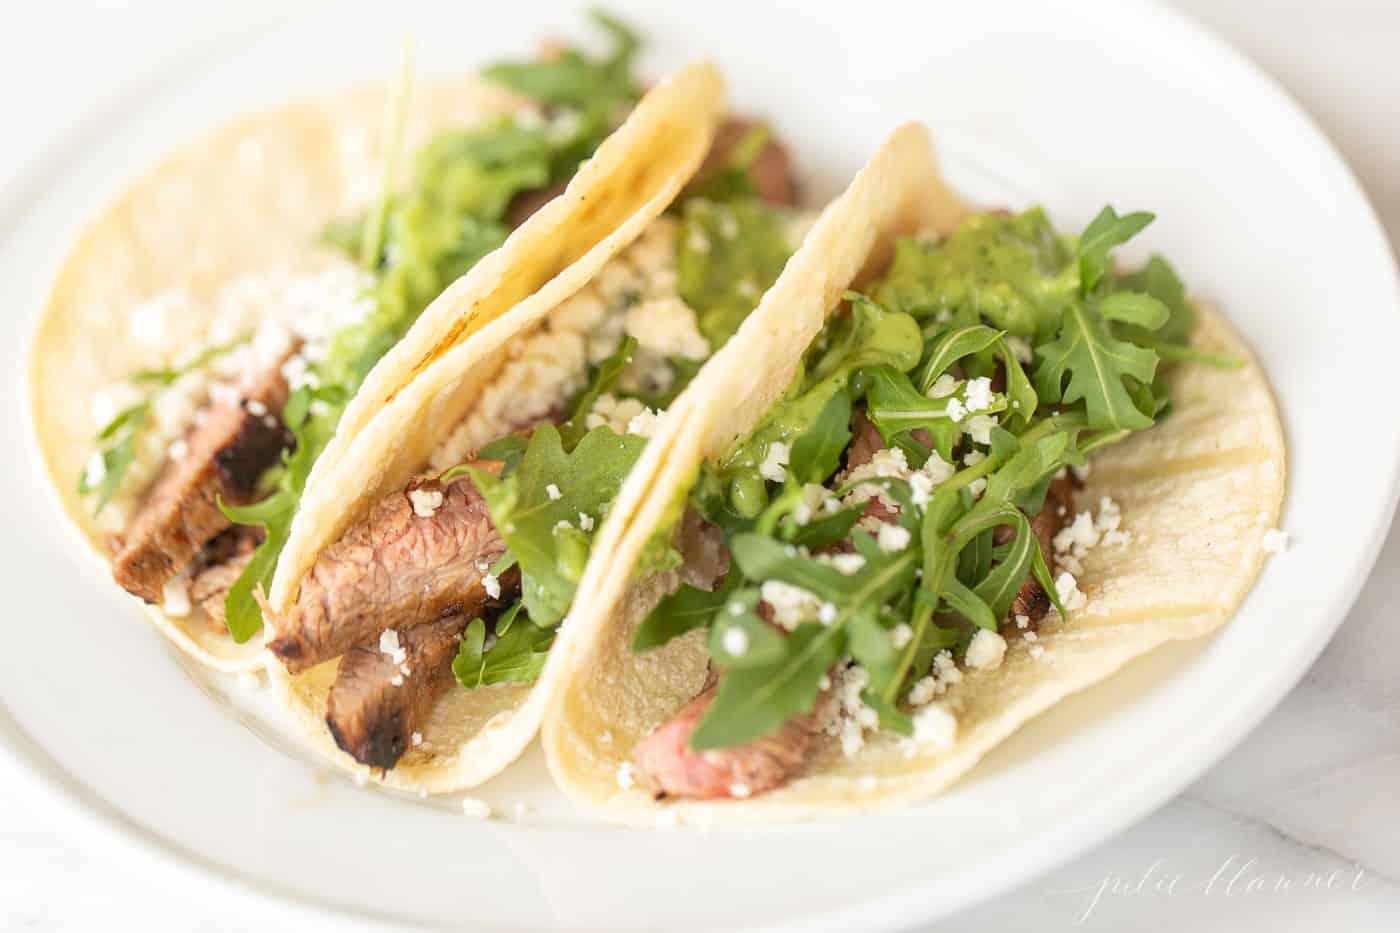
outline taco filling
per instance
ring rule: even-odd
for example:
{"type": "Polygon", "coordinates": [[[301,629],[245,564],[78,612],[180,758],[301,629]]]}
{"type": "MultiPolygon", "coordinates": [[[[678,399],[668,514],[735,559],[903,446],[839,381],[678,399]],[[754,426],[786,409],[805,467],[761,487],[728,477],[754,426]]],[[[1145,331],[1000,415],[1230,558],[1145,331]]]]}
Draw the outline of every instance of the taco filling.
{"type": "Polygon", "coordinates": [[[957,735],[957,714],[939,698],[970,672],[996,669],[1017,639],[1036,652],[1037,628],[1052,606],[1063,616],[1084,606],[1075,578],[1088,549],[1132,546],[1113,499],[1076,504],[1076,477],[1089,469],[1088,455],[1166,418],[1172,401],[1160,370],[1171,360],[1199,356],[1185,344],[1194,319],[1179,280],[1160,256],[1132,274],[1114,270],[1109,252],[1144,228],[1153,217],[1104,209],[1077,239],[1059,234],[1041,211],[972,213],[945,238],[905,237],[883,276],[848,294],[813,342],[785,396],[724,454],[702,465],[676,546],[691,556],[698,540],[728,559],[688,558],[687,582],[658,604],[634,634],[630,650],[644,653],[697,629],[703,630],[711,671],[699,695],[639,741],[616,775],[620,787],[640,786],[656,797],[745,798],[773,790],[800,773],[817,748],[837,747],[849,759],[881,730],[900,736],[909,750],[950,747],[957,735]]]}
{"type": "Polygon", "coordinates": [[[498,87],[497,114],[476,125],[441,132],[418,151],[410,184],[326,230],[326,242],[341,249],[339,255],[317,257],[311,271],[274,269],[228,281],[213,301],[212,314],[179,289],[160,294],[132,312],[131,329],[161,363],[98,391],[92,406],[98,426],[97,446],[78,484],[112,543],[114,577],[122,587],[175,618],[197,617],[242,643],[261,631],[263,622],[253,591],[269,583],[313,463],[334,434],[340,415],[368,372],[442,290],[503,243],[507,235],[565,183],[634,104],[641,90],[630,72],[637,40],[613,19],[599,17],[615,41],[611,54],[597,59],[554,44],[537,61],[490,65],[481,76],[498,87]],[[201,333],[190,333],[187,321],[212,321],[201,333]]]}
{"type": "Polygon", "coordinates": [[[735,119],[717,132],[709,159],[677,202],[532,331],[517,338],[464,417],[440,439],[414,481],[379,498],[331,544],[319,552],[287,608],[264,607],[273,635],[267,646],[292,675],[340,658],[325,704],[326,725],[337,746],[365,766],[390,770],[407,754],[434,755],[423,725],[442,692],[531,683],[539,676],[559,625],[569,611],[596,533],[665,411],[714,351],[728,341],[794,252],[812,215],[794,209],[796,187],[785,150],[762,126],[735,119]]]}

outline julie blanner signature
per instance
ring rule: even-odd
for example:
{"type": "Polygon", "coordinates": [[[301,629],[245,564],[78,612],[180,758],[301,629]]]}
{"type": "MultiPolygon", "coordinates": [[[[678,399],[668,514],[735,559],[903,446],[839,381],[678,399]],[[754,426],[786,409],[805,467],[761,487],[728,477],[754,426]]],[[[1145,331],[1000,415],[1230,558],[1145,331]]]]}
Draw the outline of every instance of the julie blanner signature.
{"type": "Polygon", "coordinates": [[[1057,895],[1079,895],[1083,900],[1075,920],[1076,925],[1085,923],[1100,905],[1109,899],[1119,897],[1185,896],[1190,895],[1229,898],[1310,891],[1360,892],[1373,883],[1361,866],[1322,871],[1291,872],[1271,871],[1261,866],[1256,858],[1230,854],[1209,876],[1169,871],[1165,859],[1158,859],[1139,875],[1107,875],[1093,883],[1079,887],[1053,889],[1049,893],[1057,895]]]}

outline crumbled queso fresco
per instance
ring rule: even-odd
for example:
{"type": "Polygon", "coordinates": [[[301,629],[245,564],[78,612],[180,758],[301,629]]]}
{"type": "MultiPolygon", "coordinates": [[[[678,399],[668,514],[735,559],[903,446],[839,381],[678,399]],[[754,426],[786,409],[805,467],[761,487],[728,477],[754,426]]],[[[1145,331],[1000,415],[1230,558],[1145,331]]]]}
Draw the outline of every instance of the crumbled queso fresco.
{"type": "MultiPolygon", "coordinates": [[[[189,449],[184,439],[202,410],[212,401],[240,401],[238,380],[275,364],[298,339],[301,348],[281,365],[292,389],[315,381],[308,366],[325,355],[327,339],[338,328],[361,319],[374,307],[367,297],[369,279],[350,261],[335,259],[312,273],[294,273],[282,267],[240,276],[229,281],[206,303],[177,288],[161,292],[132,309],[127,316],[132,346],[142,354],[142,368],[183,368],[207,348],[234,345],[231,349],[155,392],[151,399],[151,418],[137,435],[133,461],[127,469],[120,489],[97,519],[105,530],[115,533],[125,528],[142,495],[168,458],[180,460],[189,449]]],[[[92,395],[91,410],[95,428],[102,428],[124,409],[144,399],[147,393],[124,380],[101,387],[92,395]]],[[[255,416],[270,416],[265,406],[249,401],[247,410],[255,416]]],[[[97,478],[92,461],[87,470],[89,485],[97,478]]]]}
{"type": "MultiPolygon", "coordinates": [[[[710,349],[699,331],[695,313],[678,298],[674,249],[675,221],[665,216],[653,222],[635,243],[609,261],[590,282],[548,314],[538,329],[512,342],[508,360],[490,380],[472,411],[431,455],[431,468],[441,471],[458,464],[474,450],[500,436],[504,427],[532,422],[556,408],[584,387],[590,366],[599,363],[614,352],[625,335],[638,340],[637,353],[616,384],[619,395],[668,390],[673,373],[667,360],[671,356],[702,358],[710,349]]],[[[620,433],[627,432],[650,436],[660,415],[633,399],[602,395],[584,422],[590,428],[605,424],[620,433]]]]}

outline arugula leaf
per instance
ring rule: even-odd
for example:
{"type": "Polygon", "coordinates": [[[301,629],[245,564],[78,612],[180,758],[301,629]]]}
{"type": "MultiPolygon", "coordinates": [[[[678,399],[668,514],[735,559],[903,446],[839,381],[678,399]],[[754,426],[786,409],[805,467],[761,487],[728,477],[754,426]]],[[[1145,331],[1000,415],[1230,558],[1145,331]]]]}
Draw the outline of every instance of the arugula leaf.
{"type": "Polygon", "coordinates": [[[1081,292],[1086,295],[1093,292],[1109,269],[1109,254],[1114,247],[1127,241],[1137,234],[1155,219],[1155,215],[1147,212],[1137,212],[1121,216],[1110,206],[1105,206],[1080,236],[1078,248],[1078,260],[1081,292]]]}
{"type": "Polygon", "coordinates": [[[1156,330],[1166,324],[1170,317],[1170,311],[1162,302],[1148,294],[1129,291],[1117,291],[1106,296],[1097,304],[1100,314],[1107,320],[1115,321],[1149,330],[1156,330]]]}
{"type": "Polygon", "coordinates": [[[487,66],[482,72],[482,76],[549,105],[582,108],[610,105],[635,99],[640,91],[629,71],[640,44],[638,37],[619,20],[601,11],[592,11],[591,16],[613,39],[613,49],[606,57],[595,60],[574,48],[565,48],[549,60],[524,62],[502,62],[487,66]]]}
{"type": "Polygon", "coordinates": [[[844,639],[842,629],[807,623],[798,626],[782,643],[782,657],[769,663],[729,670],[721,680],[714,701],[689,740],[691,747],[698,750],[725,747],[752,741],[777,729],[790,717],[811,709],[820,691],[820,680],[840,656],[844,639]]]}
{"type": "Polygon", "coordinates": [[[632,651],[641,652],[658,647],[687,632],[708,625],[713,617],[728,603],[735,592],[740,575],[731,572],[724,582],[711,592],[686,584],[662,599],[635,631],[631,644],[632,651]]]}
{"type": "Polygon", "coordinates": [[[646,438],[616,434],[604,425],[587,433],[570,453],[565,451],[559,431],[548,423],[535,430],[516,471],[502,478],[469,466],[468,471],[486,501],[494,523],[521,566],[524,606],[531,619],[545,628],[555,625],[565,616],[572,601],[580,555],[585,558],[593,533],[578,527],[586,522],[592,530],[600,523],[646,444],[646,438]]]}
{"type": "Polygon", "coordinates": [[[469,689],[500,683],[532,684],[542,671],[555,635],[555,630],[539,627],[520,613],[521,604],[517,602],[497,620],[495,627],[496,636],[490,647],[486,647],[486,623],[479,617],[468,624],[451,665],[458,683],[469,689]]]}
{"type": "Polygon", "coordinates": [[[1153,419],[1138,409],[1125,385],[1125,380],[1134,379],[1145,384],[1151,383],[1158,363],[1157,353],[1111,336],[1097,312],[1079,302],[1066,308],[1058,338],[1053,343],[1037,348],[1039,361],[1035,374],[1035,387],[1042,399],[1069,404],[1083,400],[1087,409],[1089,426],[1097,428],[1143,429],[1152,426],[1153,419]],[[1070,383],[1063,385],[1067,374],[1070,383]]]}
{"type": "Polygon", "coordinates": [[[94,455],[102,463],[101,480],[90,484],[87,468],[80,474],[78,488],[80,496],[96,495],[94,515],[100,514],[121,486],[127,472],[135,460],[137,442],[148,421],[154,402],[164,390],[186,375],[204,368],[216,359],[247,342],[246,336],[206,348],[188,362],[178,367],[140,370],[131,375],[130,381],[137,384],[152,383],[156,386],[146,397],[117,413],[98,433],[99,448],[94,455]]]}
{"type": "Polygon", "coordinates": [[[724,610],[715,615],[708,641],[708,651],[714,663],[725,670],[765,666],[782,658],[785,652],[784,637],[754,612],[760,598],[757,589],[752,588],[739,593],[728,601],[724,610]],[[739,650],[731,650],[731,639],[737,639],[739,650]]]}
{"type": "Polygon", "coordinates": [[[821,483],[838,468],[852,435],[849,427],[852,406],[850,394],[843,386],[832,394],[809,427],[792,442],[788,470],[797,483],[821,483]]]}
{"type": "Polygon", "coordinates": [[[101,445],[79,474],[78,490],[81,497],[97,493],[93,515],[99,515],[120,487],[125,474],[135,459],[135,441],[150,412],[151,403],[149,399],[130,405],[115,415],[97,434],[97,441],[112,441],[101,445]],[[101,462],[100,478],[91,477],[93,462],[101,462]]]}
{"type": "Polygon", "coordinates": [[[139,383],[154,383],[161,386],[169,386],[185,375],[201,369],[211,362],[244,344],[251,338],[247,334],[238,338],[206,348],[182,366],[139,370],[131,375],[130,380],[139,383]]]}
{"type": "Polygon", "coordinates": [[[565,449],[571,450],[587,432],[586,419],[600,395],[610,391],[634,357],[638,343],[634,336],[626,336],[615,352],[595,366],[590,382],[575,402],[570,419],[560,426],[559,430],[565,449]]]}
{"type": "Polygon", "coordinates": [[[1141,269],[1117,278],[1116,285],[1131,291],[1147,294],[1163,304],[1169,311],[1169,319],[1156,330],[1154,337],[1158,340],[1176,344],[1185,344],[1195,323],[1194,312],[1186,298],[1184,286],[1167,260],[1162,256],[1154,254],[1141,269]]]}

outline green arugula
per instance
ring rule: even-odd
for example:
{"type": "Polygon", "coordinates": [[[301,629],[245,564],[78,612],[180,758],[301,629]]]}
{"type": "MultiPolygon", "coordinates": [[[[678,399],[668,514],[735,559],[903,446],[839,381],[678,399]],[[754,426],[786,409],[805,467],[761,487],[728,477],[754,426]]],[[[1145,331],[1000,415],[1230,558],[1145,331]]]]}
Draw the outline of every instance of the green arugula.
{"type": "Polygon", "coordinates": [[[481,618],[473,619],[467,626],[451,666],[459,684],[469,689],[500,683],[532,684],[542,671],[556,633],[554,629],[537,626],[521,612],[522,604],[517,602],[494,622],[494,639],[487,648],[487,623],[481,618]]]}
{"type": "Polygon", "coordinates": [[[94,455],[102,463],[101,480],[90,484],[86,467],[79,478],[78,491],[81,496],[95,495],[94,515],[100,514],[120,488],[128,470],[135,461],[136,449],[141,433],[148,425],[153,405],[160,394],[186,375],[203,369],[217,359],[247,343],[249,338],[244,336],[203,350],[188,362],[180,366],[138,370],[128,380],[137,384],[154,384],[155,388],[142,399],[118,412],[97,434],[98,448],[94,455]]]}
{"type": "Polygon", "coordinates": [[[524,608],[536,625],[554,627],[567,613],[595,531],[645,446],[646,438],[617,434],[604,425],[587,432],[571,452],[565,450],[559,430],[546,424],[534,431],[516,469],[507,477],[497,477],[472,466],[466,469],[486,500],[493,522],[521,566],[524,608]]]}

